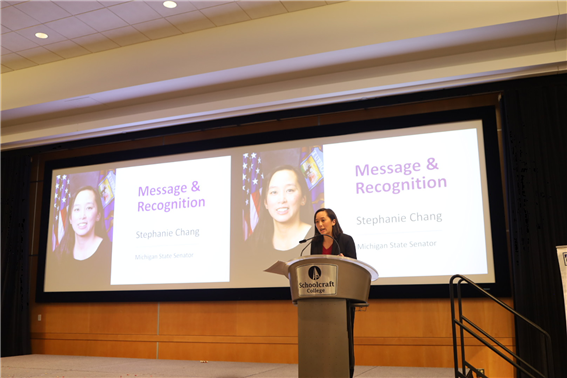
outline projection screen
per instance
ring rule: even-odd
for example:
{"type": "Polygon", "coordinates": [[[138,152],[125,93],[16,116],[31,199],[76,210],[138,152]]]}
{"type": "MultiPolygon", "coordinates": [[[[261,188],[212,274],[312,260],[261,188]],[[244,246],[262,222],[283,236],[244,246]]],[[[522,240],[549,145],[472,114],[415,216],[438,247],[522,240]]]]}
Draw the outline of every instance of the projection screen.
{"type": "Polygon", "coordinates": [[[242,290],[288,288],[287,278],[263,271],[277,261],[287,261],[310,253],[309,243],[299,244],[300,240],[313,236],[313,213],[321,207],[332,208],[336,213],[343,231],[354,238],[358,259],[375,267],[381,277],[372,285],[387,287],[446,284],[453,274],[463,274],[480,283],[496,283],[486,159],[482,119],[469,120],[340,135],[247,145],[75,166],[64,166],[50,171],[48,221],[42,230],[45,243],[44,269],[40,284],[42,295],[73,293],[103,293],[145,291],[215,292],[236,293],[242,290]]]}

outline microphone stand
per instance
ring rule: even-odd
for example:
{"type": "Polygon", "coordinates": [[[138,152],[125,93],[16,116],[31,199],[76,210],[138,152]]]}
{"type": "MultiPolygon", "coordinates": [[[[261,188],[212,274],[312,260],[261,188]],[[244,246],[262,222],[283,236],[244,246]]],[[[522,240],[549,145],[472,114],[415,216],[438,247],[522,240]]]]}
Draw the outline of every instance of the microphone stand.
{"type": "Polygon", "coordinates": [[[321,236],[325,236],[330,238],[333,239],[334,243],[336,243],[337,247],[338,247],[339,255],[341,254],[340,246],[336,239],[330,235],[324,234],[320,234],[313,237],[305,239],[299,241],[300,244],[308,241],[311,240],[311,242],[305,246],[302,250],[300,254],[300,258],[301,257],[305,249],[312,243],[312,239],[313,239],[317,238],[321,236]]]}

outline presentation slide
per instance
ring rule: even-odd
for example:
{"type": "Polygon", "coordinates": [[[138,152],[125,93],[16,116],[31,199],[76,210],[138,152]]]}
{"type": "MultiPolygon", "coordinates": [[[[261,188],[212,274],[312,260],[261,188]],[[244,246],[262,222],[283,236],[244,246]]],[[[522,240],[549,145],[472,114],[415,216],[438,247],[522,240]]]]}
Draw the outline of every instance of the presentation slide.
{"type": "Polygon", "coordinates": [[[476,120],[239,147],[59,169],[53,170],[44,287],[45,292],[266,288],[289,286],[285,277],[264,272],[273,263],[310,255],[309,244],[298,241],[314,236],[313,213],[323,207],[335,210],[344,232],[352,236],[356,245],[358,259],[374,267],[381,277],[373,285],[445,284],[453,274],[467,275],[478,282],[491,283],[495,282],[482,121],[476,120]]]}
{"type": "Polygon", "coordinates": [[[193,160],[116,169],[120,185],[118,185],[116,194],[119,199],[115,206],[115,229],[121,231],[114,234],[111,270],[111,285],[213,282],[230,282],[230,218],[217,216],[230,208],[231,157],[223,157],[193,160]]]}
{"type": "Polygon", "coordinates": [[[489,222],[484,206],[477,129],[449,131],[333,144],[325,146],[326,173],[327,177],[325,196],[328,203],[337,204],[334,210],[341,215],[341,226],[353,235],[356,243],[358,258],[375,267],[380,267],[380,276],[391,282],[402,282],[391,278],[451,276],[457,272],[468,275],[487,274],[489,269],[489,255],[478,251],[487,251],[487,234],[489,222]],[[340,200],[349,197],[348,204],[340,200]]]}

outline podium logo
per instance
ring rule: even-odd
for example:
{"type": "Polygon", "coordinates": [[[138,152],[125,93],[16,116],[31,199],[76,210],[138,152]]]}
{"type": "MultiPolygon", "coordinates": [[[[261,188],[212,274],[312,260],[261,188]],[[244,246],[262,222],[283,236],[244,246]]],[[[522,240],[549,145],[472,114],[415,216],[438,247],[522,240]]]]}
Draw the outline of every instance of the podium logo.
{"type": "Polygon", "coordinates": [[[309,296],[332,295],[336,295],[337,291],[337,287],[336,285],[338,273],[338,267],[333,264],[320,264],[316,265],[305,265],[297,268],[297,287],[299,296],[309,296]]]}
{"type": "Polygon", "coordinates": [[[320,268],[316,266],[312,266],[309,270],[308,273],[309,277],[313,280],[318,280],[321,276],[321,270],[320,268]]]}
{"type": "Polygon", "coordinates": [[[563,255],[564,265],[567,266],[567,252],[564,252],[563,255]]]}

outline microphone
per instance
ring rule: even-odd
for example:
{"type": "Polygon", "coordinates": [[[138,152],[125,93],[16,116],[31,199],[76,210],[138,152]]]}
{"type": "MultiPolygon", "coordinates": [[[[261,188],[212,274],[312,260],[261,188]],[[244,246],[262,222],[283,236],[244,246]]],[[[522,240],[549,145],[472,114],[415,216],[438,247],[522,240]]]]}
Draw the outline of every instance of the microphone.
{"type": "Polygon", "coordinates": [[[324,235],[325,234],[321,234],[317,235],[313,237],[305,239],[299,241],[300,245],[302,243],[304,243],[315,238],[317,238],[324,235]]]}
{"type": "MultiPolygon", "coordinates": [[[[318,238],[323,235],[321,234],[320,234],[313,237],[305,239],[299,241],[300,245],[302,243],[308,242],[306,241],[311,240],[315,238],[318,238]]],[[[300,256],[301,258],[304,251],[312,242],[311,242],[305,246],[302,250],[300,254],[300,256]]]]}
{"type": "MultiPolygon", "coordinates": [[[[340,246],[336,239],[333,237],[329,235],[325,234],[320,234],[313,237],[305,239],[299,241],[300,244],[319,237],[321,236],[325,236],[331,238],[336,244],[338,248],[339,256],[341,253],[340,246]]],[[[300,257],[301,257],[304,251],[311,243],[309,243],[309,244],[305,246],[301,252],[300,257]]]]}

